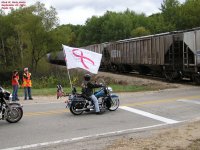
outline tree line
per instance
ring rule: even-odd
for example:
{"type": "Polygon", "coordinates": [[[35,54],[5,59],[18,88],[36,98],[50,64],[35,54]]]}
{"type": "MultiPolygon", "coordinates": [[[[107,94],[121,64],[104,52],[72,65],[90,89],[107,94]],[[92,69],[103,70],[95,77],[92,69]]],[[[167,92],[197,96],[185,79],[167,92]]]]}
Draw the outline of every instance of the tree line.
{"type": "Polygon", "coordinates": [[[188,29],[200,26],[200,0],[187,0],[182,4],[177,0],[163,0],[163,1],[160,7],[160,12],[147,17],[144,13],[139,13],[128,9],[123,12],[116,12],[108,11],[102,16],[93,16],[86,21],[84,25],[75,25],[69,24],[63,25],[59,25],[56,9],[51,6],[48,10],[43,3],[37,2],[33,6],[12,10],[9,14],[5,14],[1,9],[0,14],[0,72],[12,70],[15,68],[21,68],[28,66],[35,72],[39,71],[38,67],[42,65],[42,70],[46,67],[43,63],[47,53],[62,50],[61,44],[77,47],[79,47],[97,43],[108,42],[123,39],[130,38],[152,34],[167,32],[178,30],[188,29]]]}

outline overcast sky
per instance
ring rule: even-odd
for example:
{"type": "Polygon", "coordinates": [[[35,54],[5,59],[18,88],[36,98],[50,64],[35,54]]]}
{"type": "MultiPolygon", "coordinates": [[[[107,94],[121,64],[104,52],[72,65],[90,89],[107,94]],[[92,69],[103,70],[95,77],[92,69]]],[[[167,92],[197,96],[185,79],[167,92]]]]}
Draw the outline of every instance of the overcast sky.
{"type": "MultiPolygon", "coordinates": [[[[67,24],[69,23],[75,25],[79,24],[83,25],[88,18],[90,18],[95,15],[96,16],[102,16],[107,10],[109,11],[122,12],[129,8],[129,9],[138,13],[144,13],[147,15],[151,15],[151,14],[159,12],[159,9],[163,0],[38,0],[41,2],[45,4],[48,9],[49,6],[53,6],[56,10],[59,18],[60,24],[67,24]]],[[[22,0],[26,2],[27,7],[28,6],[35,3],[37,1],[35,0],[22,0]]],[[[182,3],[186,1],[184,0],[178,0],[182,3]]],[[[21,0],[15,0],[17,1],[21,1],[21,0]]],[[[9,0],[4,0],[4,1],[8,1],[9,0]]]]}

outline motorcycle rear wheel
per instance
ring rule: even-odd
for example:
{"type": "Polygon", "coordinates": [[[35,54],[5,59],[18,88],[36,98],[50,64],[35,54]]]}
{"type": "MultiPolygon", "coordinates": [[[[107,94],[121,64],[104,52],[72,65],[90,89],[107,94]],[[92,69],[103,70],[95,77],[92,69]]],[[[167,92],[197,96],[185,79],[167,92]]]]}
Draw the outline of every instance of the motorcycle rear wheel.
{"type": "Polygon", "coordinates": [[[84,112],[82,111],[76,111],[76,108],[73,104],[70,108],[70,112],[75,115],[80,115],[84,112]]]}
{"type": "Polygon", "coordinates": [[[115,111],[119,106],[119,99],[111,99],[110,104],[111,102],[111,107],[107,108],[111,111],[115,111]]]}
{"type": "Polygon", "coordinates": [[[21,120],[22,116],[23,116],[23,112],[22,108],[18,107],[14,108],[16,107],[14,107],[9,110],[7,110],[7,112],[6,121],[10,123],[15,123],[21,120]]]}

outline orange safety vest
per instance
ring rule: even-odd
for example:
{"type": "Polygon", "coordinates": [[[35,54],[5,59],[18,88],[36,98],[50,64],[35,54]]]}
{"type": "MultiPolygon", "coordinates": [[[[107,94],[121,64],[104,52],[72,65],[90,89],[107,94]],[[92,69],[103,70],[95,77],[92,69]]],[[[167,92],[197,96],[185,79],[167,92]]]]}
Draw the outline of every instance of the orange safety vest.
{"type": "Polygon", "coordinates": [[[19,80],[19,75],[14,76],[13,74],[12,79],[12,85],[18,85],[18,82],[16,82],[19,80]],[[17,81],[15,80],[17,79],[17,81]]]}
{"type": "Polygon", "coordinates": [[[28,74],[24,73],[23,76],[23,82],[22,87],[32,87],[32,82],[30,78],[31,78],[31,73],[26,73],[28,74]]]}

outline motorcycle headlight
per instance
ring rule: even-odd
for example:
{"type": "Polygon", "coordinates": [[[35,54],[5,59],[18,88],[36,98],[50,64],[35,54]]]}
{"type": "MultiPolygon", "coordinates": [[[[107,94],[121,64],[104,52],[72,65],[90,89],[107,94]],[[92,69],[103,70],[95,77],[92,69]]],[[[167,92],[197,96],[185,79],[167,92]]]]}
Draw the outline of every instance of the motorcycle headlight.
{"type": "Polygon", "coordinates": [[[108,91],[111,92],[113,91],[111,87],[108,87],[108,91]]]}
{"type": "Polygon", "coordinates": [[[68,99],[71,100],[73,99],[74,95],[69,95],[68,99]]]}
{"type": "Polygon", "coordinates": [[[12,94],[10,94],[9,99],[10,100],[12,100],[12,96],[13,98],[12,94]]]}

